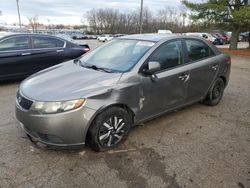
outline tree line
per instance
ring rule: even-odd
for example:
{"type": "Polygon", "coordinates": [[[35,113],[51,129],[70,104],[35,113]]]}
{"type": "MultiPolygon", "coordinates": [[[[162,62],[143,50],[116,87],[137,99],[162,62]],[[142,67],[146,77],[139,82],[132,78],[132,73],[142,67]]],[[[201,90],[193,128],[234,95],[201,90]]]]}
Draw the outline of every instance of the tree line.
{"type": "MultiPolygon", "coordinates": [[[[128,34],[139,33],[140,25],[140,9],[134,11],[122,12],[116,9],[108,8],[104,9],[93,9],[87,12],[84,16],[86,16],[90,29],[93,33],[97,34],[101,34],[105,33],[107,34],[124,33],[128,34]]],[[[187,18],[186,9],[183,7],[173,8],[175,7],[166,7],[154,13],[147,7],[143,9],[142,22],[142,29],[144,33],[148,33],[157,32],[158,29],[165,29],[170,30],[174,32],[182,32],[191,28],[189,27],[186,26],[187,18]]]]}

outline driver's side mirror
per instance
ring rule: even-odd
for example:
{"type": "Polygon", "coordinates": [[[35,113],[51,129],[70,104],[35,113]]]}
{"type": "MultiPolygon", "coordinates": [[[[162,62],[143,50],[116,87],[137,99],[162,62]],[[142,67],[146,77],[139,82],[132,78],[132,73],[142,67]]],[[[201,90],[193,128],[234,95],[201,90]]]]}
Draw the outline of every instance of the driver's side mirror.
{"type": "Polygon", "coordinates": [[[161,68],[161,66],[159,62],[155,61],[149,61],[148,64],[148,69],[143,70],[144,73],[151,75],[160,70],[161,68]]]}

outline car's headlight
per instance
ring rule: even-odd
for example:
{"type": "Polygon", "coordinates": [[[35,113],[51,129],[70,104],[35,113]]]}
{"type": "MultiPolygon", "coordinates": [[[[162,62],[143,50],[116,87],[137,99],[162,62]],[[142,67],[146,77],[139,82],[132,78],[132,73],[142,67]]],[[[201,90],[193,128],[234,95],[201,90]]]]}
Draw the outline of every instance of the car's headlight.
{"type": "Polygon", "coordinates": [[[85,100],[86,99],[80,99],[76,100],[69,101],[53,102],[34,102],[32,105],[30,110],[45,114],[57,113],[64,112],[76,109],[80,107],[84,104],[85,100]]]}

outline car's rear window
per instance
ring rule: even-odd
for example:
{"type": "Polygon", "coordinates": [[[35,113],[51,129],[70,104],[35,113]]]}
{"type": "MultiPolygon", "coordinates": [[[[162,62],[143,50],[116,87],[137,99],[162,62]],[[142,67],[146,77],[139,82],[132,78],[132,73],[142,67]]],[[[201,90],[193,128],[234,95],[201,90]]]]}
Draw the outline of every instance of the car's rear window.
{"type": "Polygon", "coordinates": [[[43,37],[37,36],[33,36],[33,40],[34,48],[52,48],[63,47],[64,45],[64,41],[54,38],[50,37],[43,37]]]}

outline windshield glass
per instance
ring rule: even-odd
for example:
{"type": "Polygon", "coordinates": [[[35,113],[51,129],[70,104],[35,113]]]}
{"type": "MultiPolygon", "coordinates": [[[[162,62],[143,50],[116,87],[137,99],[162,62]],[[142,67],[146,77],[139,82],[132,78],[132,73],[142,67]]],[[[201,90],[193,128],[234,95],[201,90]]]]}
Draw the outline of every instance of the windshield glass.
{"type": "Polygon", "coordinates": [[[129,40],[114,40],[90,52],[85,55],[80,59],[82,66],[96,66],[96,67],[108,69],[114,72],[126,72],[130,70],[142,57],[155,43],[147,41],[129,40]]]}
{"type": "Polygon", "coordinates": [[[212,37],[213,37],[211,34],[207,33],[207,36],[211,38],[212,37]]]}

